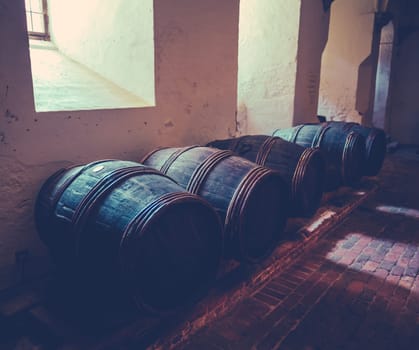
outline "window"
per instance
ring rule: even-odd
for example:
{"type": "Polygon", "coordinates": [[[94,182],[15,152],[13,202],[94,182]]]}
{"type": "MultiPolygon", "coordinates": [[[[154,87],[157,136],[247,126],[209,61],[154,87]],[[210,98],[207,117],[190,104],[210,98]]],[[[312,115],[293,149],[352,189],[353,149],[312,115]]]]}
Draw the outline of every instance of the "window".
{"type": "Polygon", "coordinates": [[[48,25],[47,4],[47,0],[25,0],[26,16],[28,33],[30,38],[34,39],[49,40],[48,25]]]}
{"type": "Polygon", "coordinates": [[[35,107],[36,112],[133,108],[155,106],[154,50],[153,15],[153,0],[25,0],[32,76],[35,107]],[[73,16],[68,16],[76,9],[84,9],[77,13],[77,25],[75,25],[73,16]]]}

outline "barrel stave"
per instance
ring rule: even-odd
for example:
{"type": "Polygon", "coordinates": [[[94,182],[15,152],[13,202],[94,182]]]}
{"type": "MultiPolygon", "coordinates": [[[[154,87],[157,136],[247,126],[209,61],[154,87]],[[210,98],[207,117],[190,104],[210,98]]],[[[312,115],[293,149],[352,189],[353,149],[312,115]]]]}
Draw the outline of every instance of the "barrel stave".
{"type": "Polygon", "coordinates": [[[236,191],[243,179],[251,170],[255,168],[255,164],[242,158],[234,156],[231,156],[215,166],[209,175],[198,194],[207,199],[220,214],[223,222],[226,218],[226,213],[230,205],[232,199],[236,191]]]}
{"type": "MultiPolygon", "coordinates": [[[[200,147],[195,147],[190,149],[186,148],[185,150],[176,160],[170,167],[167,172],[167,175],[174,179],[178,184],[184,188],[187,188],[192,176],[201,163],[207,158],[215,152],[211,149],[200,147]]],[[[175,151],[178,150],[177,148],[171,150],[175,151]]],[[[166,156],[161,155],[163,159],[166,156]]],[[[148,164],[154,167],[154,165],[147,163],[148,164]]]]}
{"type": "Polygon", "coordinates": [[[286,179],[290,186],[291,185],[295,170],[297,164],[304,150],[301,146],[301,148],[293,144],[286,142],[279,138],[275,139],[275,145],[271,148],[265,166],[277,170],[282,174],[284,179],[286,179]]]}

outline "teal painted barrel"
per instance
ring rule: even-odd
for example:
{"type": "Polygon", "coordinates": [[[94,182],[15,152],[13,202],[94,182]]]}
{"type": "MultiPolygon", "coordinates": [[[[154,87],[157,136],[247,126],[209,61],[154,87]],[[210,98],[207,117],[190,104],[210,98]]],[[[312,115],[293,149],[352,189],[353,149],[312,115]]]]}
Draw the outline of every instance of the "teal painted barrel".
{"type": "Polygon", "coordinates": [[[305,148],[296,144],[286,141],[278,137],[274,137],[263,135],[250,135],[233,139],[219,140],[211,142],[207,145],[213,147],[221,149],[231,150],[239,156],[271,169],[279,171],[288,186],[291,204],[290,215],[297,217],[308,217],[314,214],[320,205],[323,193],[325,173],[325,161],[323,156],[318,149],[310,148],[305,148]]]}
{"type": "Polygon", "coordinates": [[[35,212],[36,225],[41,239],[46,245],[61,271],[70,271],[111,287],[118,283],[133,297],[138,306],[152,311],[163,312],[177,307],[187,302],[195,295],[206,289],[215,277],[222,254],[222,227],[217,214],[205,200],[184,190],[172,180],[156,170],[134,162],[113,160],[104,160],[58,171],[43,184],[36,201],[35,212]]]}
{"type": "Polygon", "coordinates": [[[386,135],[384,131],[380,129],[376,128],[372,128],[361,126],[360,124],[351,122],[344,122],[333,121],[325,123],[329,126],[349,132],[352,131],[357,132],[365,138],[366,156],[366,160],[364,168],[363,174],[367,176],[374,176],[378,174],[381,169],[383,163],[385,158],[386,152],[386,135]]]}
{"type": "Polygon", "coordinates": [[[181,148],[171,148],[155,150],[143,158],[142,162],[163,172],[189,191],[205,198],[216,210],[224,223],[224,232],[226,252],[226,256],[250,263],[257,263],[270,254],[281,239],[288,215],[289,200],[287,188],[279,173],[257,165],[245,159],[233,155],[232,151],[223,151],[208,147],[192,146],[181,148]]]}
{"type": "Polygon", "coordinates": [[[355,132],[348,132],[331,127],[325,124],[305,124],[290,128],[276,130],[273,135],[278,136],[290,142],[292,142],[304,147],[318,147],[322,152],[326,160],[326,174],[325,191],[332,191],[343,185],[348,186],[353,186],[357,184],[363,175],[365,164],[365,140],[363,136],[355,132]]]}

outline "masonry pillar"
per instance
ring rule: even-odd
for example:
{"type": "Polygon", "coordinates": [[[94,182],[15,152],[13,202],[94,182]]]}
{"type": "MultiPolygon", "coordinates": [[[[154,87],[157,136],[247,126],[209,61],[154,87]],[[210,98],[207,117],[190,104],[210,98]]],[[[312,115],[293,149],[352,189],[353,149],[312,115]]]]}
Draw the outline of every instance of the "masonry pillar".
{"type": "Polygon", "coordinates": [[[322,57],[319,104],[318,114],[324,115],[334,120],[340,120],[360,122],[366,124],[370,124],[372,119],[375,79],[380,38],[380,29],[376,22],[375,7],[375,2],[371,0],[337,0],[332,3],[329,33],[329,39],[322,57]]]}
{"type": "Polygon", "coordinates": [[[328,39],[330,12],[325,0],[323,6],[322,1],[302,0],[301,6],[298,45],[297,64],[297,70],[295,90],[293,120],[293,125],[309,122],[316,122],[320,80],[321,61],[322,55],[328,39]]]}
{"type": "Polygon", "coordinates": [[[288,127],[301,122],[313,120],[317,112],[317,108],[321,55],[327,39],[329,19],[329,10],[323,5],[331,1],[313,0],[241,0],[240,5],[239,38],[238,83],[238,96],[237,129],[238,134],[252,134],[261,133],[270,134],[274,130],[281,127],[288,127]]]}

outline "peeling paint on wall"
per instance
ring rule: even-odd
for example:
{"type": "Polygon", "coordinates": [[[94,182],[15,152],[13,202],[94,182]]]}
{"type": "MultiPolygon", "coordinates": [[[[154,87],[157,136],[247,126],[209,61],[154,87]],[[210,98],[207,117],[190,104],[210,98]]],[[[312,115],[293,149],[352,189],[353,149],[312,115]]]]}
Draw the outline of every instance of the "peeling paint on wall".
{"type": "Polygon", "coordinates": [[[6,109],[4,116],[6,119],[8,124],[10,124],[10,123],[19,121],[19,117],[14,114],[10,111],[8,110],[10,109],[6,109]]]}
{"type": "MultiPolygon", "coordinates": [[[[0,156],[0,162],[2,166],[0,168],[0,192],[3,198],[7,198],[7,201],[0,201],[0,220],[1,224],[0,247],[0,270],[3,265],[13,265],[15,251],[27,249],[31,251],[34,256],[45,255],[45,250],[33,228],[33,212],[36,195],[43,181],[52,173],[65,166],[71,164],[67,161],[56,161],[48,163],[36,165],[30,165],[20,162],[14,157],[0,156]]],[[[0,281],[1,288],[2,281],[0,281]]]]}
{"type": "Polygon", "coordinates": [[[165,127],[168,128],[174,127],[174,125],[172,121],[171,120],[167,120],[164,124],[165,127]]]}
{"type": "Polygon", "coordinates": [[[315,73],[309,72],[307,78],[307,90],[309,98],[309,103],[312,107],[313,106],[317,103],[318,97],[318,92],[319,82],[318,75],[315,73]]]}
{"type": "Polygon", "coordinates": [[[247,108],[245,104],[246,103],[240,103],[236,114],[236,129],[238,134],[237,136],[243,135],[246,134],[247,130],[247,108]]]}

